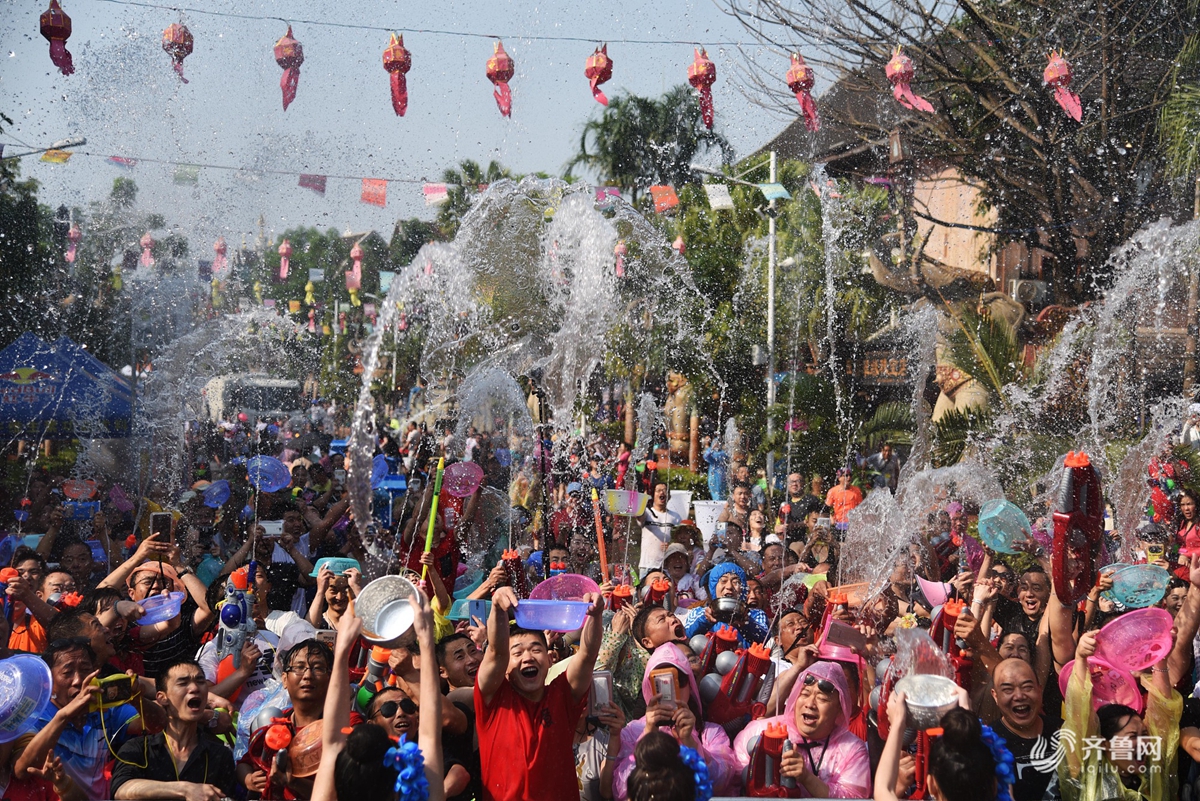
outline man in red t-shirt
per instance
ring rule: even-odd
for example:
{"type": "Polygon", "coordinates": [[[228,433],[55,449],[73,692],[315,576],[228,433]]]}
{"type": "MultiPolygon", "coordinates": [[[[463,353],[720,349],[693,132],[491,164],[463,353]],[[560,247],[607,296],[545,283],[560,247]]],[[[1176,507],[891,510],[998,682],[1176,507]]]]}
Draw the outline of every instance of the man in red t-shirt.
{"type": "Polygon", "coordinates": [[[597,593],[584,597],[592,604],[581,633],[581,645],[564,672],[547,685],[545,680],[551,664],[544,632],[517,628],[510,635],[509,614],[519,603],[511,588],[502,586],[492,595],[492,607],[488,622],[488,647],[475,679],[474,701],[483,786],[483,801],[576,801],[580,798],[572,745],[579,718],[584,711],[601,640],[603,600],[597,593]]]}

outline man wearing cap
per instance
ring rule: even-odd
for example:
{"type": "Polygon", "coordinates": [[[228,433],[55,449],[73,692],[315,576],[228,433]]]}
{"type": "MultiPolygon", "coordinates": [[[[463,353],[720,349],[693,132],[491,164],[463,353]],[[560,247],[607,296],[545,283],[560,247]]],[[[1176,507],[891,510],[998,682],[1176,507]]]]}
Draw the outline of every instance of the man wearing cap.
{"type": "Polygon", "coordinates": [[[832,518],[834,523],[839,525],[847,523],[849,512],[863,501],[863,493],[858,487],[851,484],[851,470],[847,467],[838,469],[837,476],[838,484],[829,490],[824,503],[832,509],[832,518]]]}
{"type": "Polygon", "coordinates": [[[671,529],[680,523],[680,517],[674,512],[667,510],[668,488],[665,482],[656,482],[653,487],[653,498],[651,506],[646,509],[642,517],[642,530],[639,563],[639,571],[643,572],[649,569],[661,567],[667,550],[671,542],[671,529]]]}

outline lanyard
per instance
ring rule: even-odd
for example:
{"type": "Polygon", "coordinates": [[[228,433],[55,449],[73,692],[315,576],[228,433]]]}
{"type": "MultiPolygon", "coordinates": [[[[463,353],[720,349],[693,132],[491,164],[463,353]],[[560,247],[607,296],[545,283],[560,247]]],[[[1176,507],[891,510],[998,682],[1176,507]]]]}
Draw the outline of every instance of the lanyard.
{"type": "Polygon", "coordinates": [[[804,742],[801,744],[805,751],[806,755],[812,774],[819,778],[819,771],[822,765],[828,749],[829,741],[829,736],[821,743],[822,751],[819,759],[814,763],[812,755],[812,750],[817,744],[809,741],[805,738],[804,742]]]}

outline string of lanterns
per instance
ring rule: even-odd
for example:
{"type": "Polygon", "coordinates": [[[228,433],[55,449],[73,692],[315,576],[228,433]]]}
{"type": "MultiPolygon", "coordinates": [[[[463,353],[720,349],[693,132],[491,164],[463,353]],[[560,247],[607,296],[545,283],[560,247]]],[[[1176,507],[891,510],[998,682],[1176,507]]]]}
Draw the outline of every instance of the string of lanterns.
{"type": "MultiPolygon", "coordinates": [[[[72,32],[71,19],[61,7],[59,0],[50,0],[49,7],[40,17],[41,35],[48,40],[51,60],[64,76],[76,71],[66,44],[72,32]]],[[[382,56],[383,67],[389,76],[393,109],[398,116],[404,116],[408,102],[406,75],[412,67],[412,56],[404,45],[402,37],[393,32],[382,56]]],[[[925,113],[937,113],[930,102],[914,92],[911,85],[916,72],[912,59],[898,46],[885,67],[885,75],[892,85],[895,99],[908,109],[925,113]]],[[[304,61],[303,46],[294,38],[290,23],[286,32],[274,45],[274,58],[283,71],[280,83],[284,111],[295,100],[300,80],[300,68],[304,61]]],[[[806,128],[813,133],[819,130],[820,122],[816,104],[811,94],[816,78],[799,53],[793,53],[785,78],[788,89],[795,94],[806,128]]],[[[707,128],[713,129],[715,113],[711,90],[717,79],[717,68],[703,46],[694,48],[694,59],[687,69],[688,82],[699,94],[701,117],[707,128]]],[[[1054,88],[1056,101],[1068,116],[1078,122],[1082,120],[1082,107],[1079,97],[1068,89],[1073,77],[1070,65],[1058,50],[1049,54],[1043,78],[1047,85],[1054,88]]],[[[515,75],[515,62],[497,38],[492,56],[486,61],[485,74],[495,88],[493,94],[502,117],[511,117],[513,96],[509,83],[515,75]]],[[[184,84],[183,62],[193,51],[195,38],[184,23],[173,23],[163,31],[162,48],[172,59],[174,69],[184,84]]],[[[603,106],[609,100],[599,87],[612,78],[614,64],[604,43],[586,59],[584,72],[594,99],[603,106]]]]}

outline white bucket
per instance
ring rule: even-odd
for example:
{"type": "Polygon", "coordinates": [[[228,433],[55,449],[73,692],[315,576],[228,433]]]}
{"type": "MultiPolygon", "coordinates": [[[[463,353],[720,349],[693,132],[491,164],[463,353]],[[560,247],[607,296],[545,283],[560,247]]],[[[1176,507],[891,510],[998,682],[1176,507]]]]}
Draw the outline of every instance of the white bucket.
{"type": "Polygon", "coordinates": [[[683,490],[671,490],[669,499],[666,505],[668,510],[675,513],[682,520],[689,518],[689,509],[691,505],[692,492],[683,490]]]}
{"type": "Polygon", "coordinates": [[[705,547],[707,547],[715,531],[718,519],[726,505],[726,501],[696,501],[693,505],[695,509],[695,523],[702,533],[705,547]]]}

